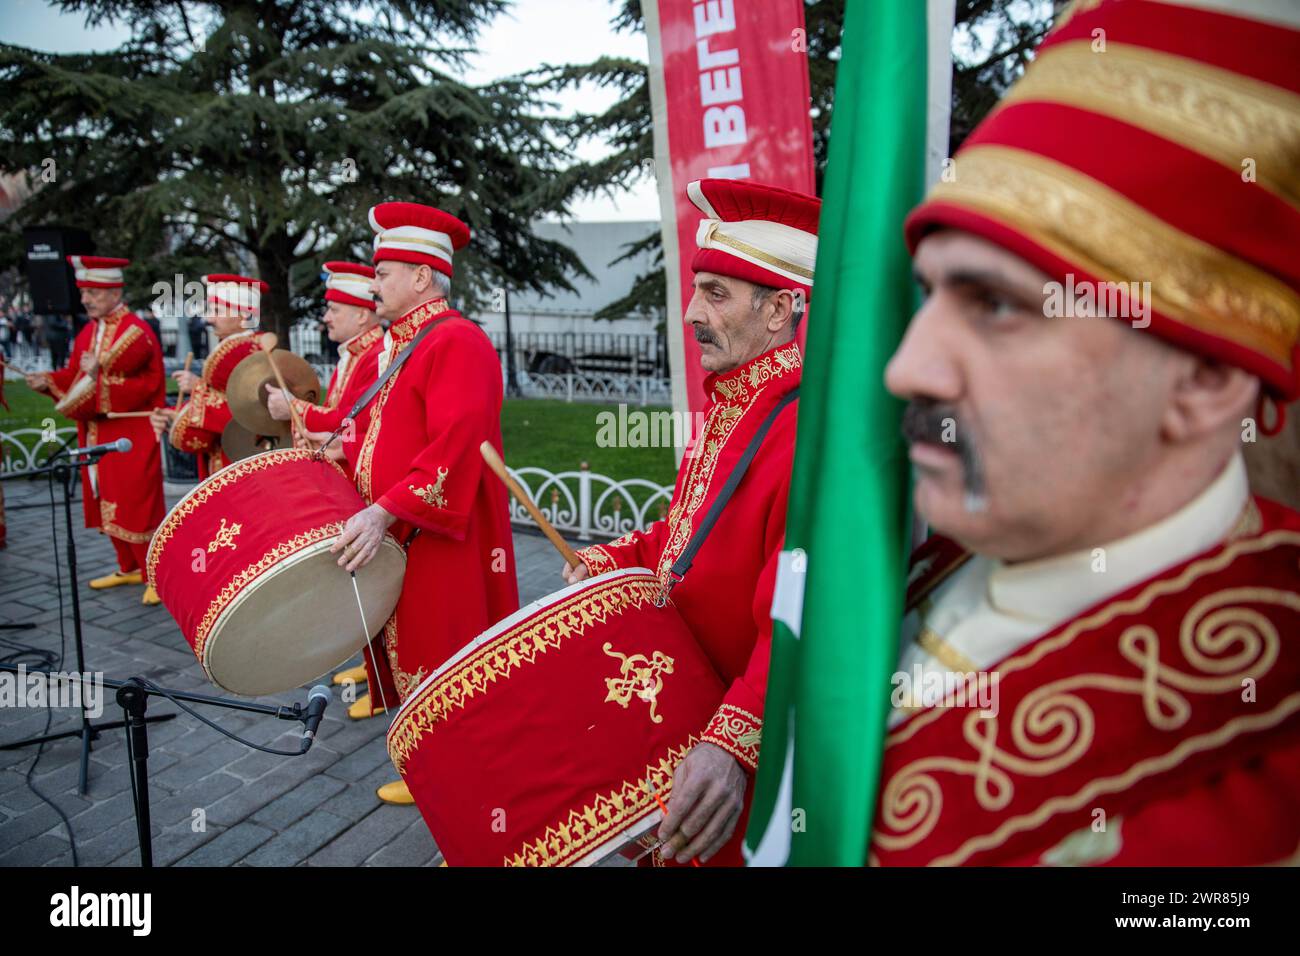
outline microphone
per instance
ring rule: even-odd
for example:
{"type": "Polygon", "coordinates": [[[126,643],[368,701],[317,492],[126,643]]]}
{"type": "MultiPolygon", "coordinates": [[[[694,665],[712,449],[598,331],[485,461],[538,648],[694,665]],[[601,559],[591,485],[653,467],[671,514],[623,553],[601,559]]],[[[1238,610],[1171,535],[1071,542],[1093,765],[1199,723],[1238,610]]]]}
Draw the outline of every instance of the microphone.
{"type": "Polygon", "coordinates": [[[82,448],[76,448],[67,450],[66,454],[73,458],[100,456],[114,452],[127,453],[133,448],[131,440],[126,438],[120,438],[113,442],[99,444],[82,448]]]}
{"type": "Polygon", "coordinates": [[[310,689],[304,722],[304,730],[303,735],[304,751],[309,748],[321,723],[325,711],[332,698],[332,694],[329,688],[319,684],[310,689]]]}

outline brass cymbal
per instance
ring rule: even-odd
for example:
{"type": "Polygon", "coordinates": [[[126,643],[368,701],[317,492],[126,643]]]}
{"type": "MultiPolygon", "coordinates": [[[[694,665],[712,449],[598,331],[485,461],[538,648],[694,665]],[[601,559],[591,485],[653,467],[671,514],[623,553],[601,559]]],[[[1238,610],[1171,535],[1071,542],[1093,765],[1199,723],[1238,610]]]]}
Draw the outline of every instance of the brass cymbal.
{"type": "Polygon", "coordinates": [[[224,455],[233,462],[267,451],[291,447],[292,443],[287,427],[282,433],[271,435],[255,435],[235,421],[230,421],[222,433],[221,444],[224,455]]]}
{"type": "MultiPolygon", "coordinates": [[[[272,418],[267,410],[266,384],[277,387],[275,375],[266,352],[258,351],[241,360],[230,376],[226,392],[227,400],[233,419],[254,435],[289,435],[290,422],[279,422],[272,418]]],[[[275,362],[291,394],[315,404],[320,401],[321,391],[319,379],[309,363],[294,353],[277,348],[274,353],[275,362]]]]}

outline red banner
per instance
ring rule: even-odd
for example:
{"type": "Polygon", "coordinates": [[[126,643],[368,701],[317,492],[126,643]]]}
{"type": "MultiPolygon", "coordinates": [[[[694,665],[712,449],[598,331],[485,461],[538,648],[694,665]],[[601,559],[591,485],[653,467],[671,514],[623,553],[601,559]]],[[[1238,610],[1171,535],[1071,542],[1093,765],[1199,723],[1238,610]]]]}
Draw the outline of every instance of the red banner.
{"type": "Polygon", "coordinates": [[[642,5],[650,42],[650,83],[655,125],[655,148],[666,262],[669,273],[668,334],[675,410],[698,411],[705,403],[699,348],[690,330],[683,331],[682,317],[693,293],[690,263],[696,249],[695,236],[701,214],[687,198],[686,187],[690,181],[709,177],[747,179],[813,194],[815,188],[809,86],[802,0],[645,0],[642,5]]]}

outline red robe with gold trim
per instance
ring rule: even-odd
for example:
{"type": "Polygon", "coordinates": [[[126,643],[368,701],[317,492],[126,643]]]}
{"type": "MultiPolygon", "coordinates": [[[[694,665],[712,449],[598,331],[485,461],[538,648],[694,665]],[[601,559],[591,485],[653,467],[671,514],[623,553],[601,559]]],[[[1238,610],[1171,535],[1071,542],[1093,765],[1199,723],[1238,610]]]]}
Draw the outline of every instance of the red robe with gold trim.
{"type": "MultiPolygon", "coordinates": [[[[975,706],[928,707],[912,715],[888,735],[870,863],[884,865],[1244,865],[1298,862],[1300,840],[1300,513],[1256,497],[1248,526],[1226,542],[1122,592],[1046,633],[988,670],[998,675],[995,714],[985,715],[975,706]]],[[[908,598],[915,605],[964,558],[960,549],[939,538],[917,552],[929,564],[908,598]]]]}
{"type": "Polygon", "coordinates": [[[389,531],[407,550],[406,570],[398,606],[385,626],[382,649],[377,638],[370,646],[379,653],[365,655],[373,706],[394,706],[453,654],[496,621],[518,610],[518,593],[506,488],[485,464],[478,449],[486,439],[501,453],[500,417],[504,387],[497,353],[482,330],[438,299],[423,304],[391,325],[389,358],[395,358],[427,323],[438,322],[372,401],[370,420],[362,441],[344,445],[358,488],[367,503],[376,503],[398,519],[389,531]]]}
{"type": "Polygon", "coordinates": [[[131,452],[106,454],[92,467],[81,468],[85,527],[99,529],[113,540],[121,571],[143,570],[149,540],[165,514],[160,450],[147,418],[108,419],[108,412],[146,411],[164,405],[165,384],[161,346],[152,329],[122,304],[107,316],[86,324],[76,336],[67,366],[49,373],[50,394],[58,401],[85,379],[79,368],[81,356],[93,348],[100,364],[93,383],[63,413],[77,422],[78,442],[83,446],[129,439],[132,443],[131,452]]]}
{"type": "Polygon", "coordinates": [[[179,408],[169,437],[174,448],[196,454],[200,481],[231,463],[220,447],[222,432],[232,419],[225,395],[225,389],[236,366],[251,353],[262,350],[254,332],[239,332],[223,338],[204,362],[201,379],[186,403],[179,408]]]}
{"type": "MultiPolygon", "coordinates": [[[[737,865],[759,749],[771,643],[770,609],[778,561],[784,539],[788,492],[795,444],[797,401],[780,411],[746,473],[695,559],[692,569],[671,592],[671,599],[728,688],[713,718],[700,732],[700,739],[720,746],[735,757],[751,778],[746,794],[746,808],[731,844],[709,862],[715,865],[737,865]]],[[[616,568],[646,566],[665,580],[755,433],[774,406],[801,381],[801,355],[796,343],[770,350],[742,367],[705,379],[711,398],[702,432],[683,460],[667,518],[609,543],[587,547],[578,552],[593,575],[616,568]]]]}
{"type": "MultiPolygon", "coordinates": [[[[368,387],[376,381],[379,358],[383,351],[384,328],[377,325],[347,343],[345,347],[351,357],[341,377],[337,366],[331,376],[324,405],[316,405],[299,398],[292,399],[292,403],[308,431],[332,433],[340,425],[347,413],[368,387]]],[[[341,438],[346,443],[350,440],[359,443],[364,436],[370,418],[371,408],[366,408],[359,414],[351,430],[351,437],[346,432],[341,438]]]]}

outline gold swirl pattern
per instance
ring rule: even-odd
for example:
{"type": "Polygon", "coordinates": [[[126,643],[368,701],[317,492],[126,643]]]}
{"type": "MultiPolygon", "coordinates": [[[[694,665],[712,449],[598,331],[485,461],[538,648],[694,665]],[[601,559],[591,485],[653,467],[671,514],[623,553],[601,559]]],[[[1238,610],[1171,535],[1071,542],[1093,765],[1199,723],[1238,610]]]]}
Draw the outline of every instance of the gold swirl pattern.
{"type": "MultiPolygon", "coordinates": [[[[314,458],[313,453],[304,449],[285,449],[258,455],[233,463],[207,479],[176,504],[163,520],[155,535],[146,559],[148,580],[156,580],[156,570],[163,550],[181,523],[216,494],[253,473],[276,467],[290,461],[314,458]]],[[[346,478],[346,473],[337,463],[325,458],[329,465],[346,478]]]]}
{"type": "Polygon", "coordinates": [[[388,751],[399,773],[425,733],[431,732],[437,723],[519,669],[536,661],[545,651],[558,649],[568,640],[581,637],[589,627],[653,603],[658,584],[646,575],[631,575],[591,586],[541,613],[518,623],[451,667],[420,692],[414,702],[404,706],[388,733],[388,751]]]}
{"type": "Polygon", "coordinates": [[[976,805],[989,812],[1004,810],[1014,796],[1013,775],[1042,778],[1059,772],[1078,762],[1092,747],[1096,734],[1095,710],[1076,692],[1088,690],[1140,696],[1144,716],[1153,728],[1167,732],[1183,727],[1192,715],[1192,704],[1180,691],[1204,694],[1229,694],[1239,691],[1245,679],[1260,679],[1273,668],[1280,653],[1280,639],[1275,625],[1264,614],[1239,602],[1273,605],[1300,613],[1300,594],[1275,589],[1246,587],[1221,590],[1199,600],[1187,611],[1179,625],[1178,651],[1194,671],[1190,673],[1160,662],[1160,636],[1146,624],[1124,628],[1118,639],[1120,655],[1139,672],[1135,677],[1101,673],[1075,674],[1033,689],[1017,703],[1010,724],[1008,750],[999,746],[999,720],[972,710],[963,721],[963,736],[977,758],[926,757],[911,762],[892,775],[882,792],[880,824],[873,841],[885,850],[908,849],[926,838],[937,824],[943,808],[943,794],[935,773],[972,777],[976,805]]]}

